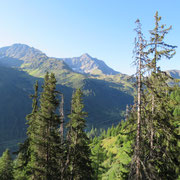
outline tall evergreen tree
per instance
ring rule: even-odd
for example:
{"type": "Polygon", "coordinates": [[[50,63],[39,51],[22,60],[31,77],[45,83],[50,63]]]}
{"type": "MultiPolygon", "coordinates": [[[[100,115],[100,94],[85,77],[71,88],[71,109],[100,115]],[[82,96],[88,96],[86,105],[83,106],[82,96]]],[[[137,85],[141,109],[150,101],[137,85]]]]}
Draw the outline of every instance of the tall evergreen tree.
{"type": "Polygon", "coordinates": [[[30,139],[32,135],[33,137],[33,133],[36,127],[36,123],[35,118],[36,120],[36,114],[38,110],[38,87],[39,89],[38,85],[38,84],[37,80],[34,86],[34,95],[29,96],[33,99],[32,102],[32,110],[31,114],[27,115],[26,117],[28,126],[27,133],[27,134],[30,139]]]}
{"type": "Polygon", "coordinates": [[[144,54],[144,49],[146,46],[145,41],[143,38],[143,36],[141,28],[141,24],[139,20],[139,19],[136,21],[137,25],[136,31],[137,33],[137,39],[135,45],[135,62],[137,65],[137,103],[137,131],[136,140],[135,153],[135,157],[136,163],[135,161],[136,167],[136,179],[139,180],[141,179],[140,167],[141,165],[140,159],[141,159],[140,155],[142,147],[141,148],[142,142],[141,144],[141,139],[142,133],[141,135],[142,113],[141,111],[142,107],[142,81],[143,71],[143,67],[146,61],[145,52],[144,54]]]}
{"type": "Polygon", "coordinates": [[[14,179],[17,180],[27,180],[29,179],[27,171],[26,160],[24,157],[24,154],[20,151],[18,154],[17,158],[14,160],[14,179]]]}
{"type": "MultiPolygon", "coordinates": [[[[164,24],[160,24],[161,18],[162,17],[158,15],[158,13],[157,11],[154,17],[155,17],[155,25],[154,29],[150,31],[150,36],[151,34],[148,53],[149,57],[150,60],[148,66],[153,73],[152,75],[156,74],[159,68],[156,63],[164,58],[170,59],[174,56],[176,52],[175,50],[176,46],[170,45],[168,44],[164,41],[165,37],[172,28],[172,26],[171,26],[167,28],[166,27],[164,24]]],[[[152,110],[152,116],[151,121],[153,121],[153,118],[155,114],[155,105],[156,101],[153,93],[152,96],[152,107],[151,112],[152,110]]],[[[153,139],[154,135],[153,126],[153,122],[151,122],[151,128],[150,126],[151,132],[151,137],[150,135],[151,142],[150,140],[151,145],[151,149],[153,149],[153,139]]]]}
{"type": "Polygon", "coordinates": [[[173,110],[171,104],[170,94],[172,90],[167,84],[168,77],[164,74],[162,72],[158,72],[151,77],[148,81],[147,95],[146,116],[148,121],[146,124],[147,128],[144,137],[150,141],[147,141],[146,156],[148,157],[145,161],[147,172],[152,179],[176,179],[177,175],[176,170],[178,166],[178,162],[179,152],[177,144],[178,142],[178,135],[176,131],[175,121],[175,117],[173,115],[173,110]],[[155,101],[154,106],[155,106],[153,116],[152,115],[152,93],[155,101]],[[153,142],[151,137],[153,130],[153,142]]]}
{"type": "Polygon", "coordinates": [[[9,150],[7,149],[3,154],[1,158],[0,159],[0,179],[3,180],[11,180],[15,179],[13,177],[13,163],[9,150]]]}
{"type": "MultiPolygon", "coordinates": [[[[59,104],[57,97],[56,84],[56,80],[54,74],[49,74],[47,73],[44,80],[43,91],[40,98],[40,107],[35,114],[34,119],[32,124],[30,120],[30,125],[28,133],[29,132],[31,144],[30,142],[31,155],[31,159],[30,166],[32,170],[31,179],[38,179],[49,180],[57,178],[59,176],[58,161],[58,154],[60,150],[61,145],[60,144],[60,136],[58,130],[60,123],[59,117],[56,113],[56,110],[59,104]]],[[[34,109],[36,112],[36,103],[34,100],[34,109]]]]}
{"type": "Polygon", "coordinates": [[[68,130],[67,134],[67,138],[69,142],[69,167],[70,175],[69,179],[71,180],[75,180],[92,179],[92,171],[90,157],[89,140],[85,132],[85,127],[86,127],[84,118],[86,117],[87,113],[83,111],[84,106],[82,98],[83,94],[81,90],[77,89],[75,93],[73,94],[72,99],[71,109],[71,113],[68,117],[71,119],[67,125],[68,130]]]}
{"type": "Polygon", "coordinates": [[[32,141],[35,131],[36,127],[36,123],[35,118],[36,120],[36,114],[38,110],[38,82],[36,81],[34,88],[35,91],[33,95],[31,95],[29,96],[33,99],[32,108],[32,112],[26,116],[27,124],[28,124],[27,133],[28,138],[22,143],[19,145],[19,149],[18,152],[15,153],[18,154],[17,159],[16,157],[15,162],[14,175],[15,179],[20,180],[24,180],[28,179],[30,174],[33,174],[33,169],[32,164],[33,158],[34,160],[36,159],[32,156],[34,155],[32,148],[32,141]]]}

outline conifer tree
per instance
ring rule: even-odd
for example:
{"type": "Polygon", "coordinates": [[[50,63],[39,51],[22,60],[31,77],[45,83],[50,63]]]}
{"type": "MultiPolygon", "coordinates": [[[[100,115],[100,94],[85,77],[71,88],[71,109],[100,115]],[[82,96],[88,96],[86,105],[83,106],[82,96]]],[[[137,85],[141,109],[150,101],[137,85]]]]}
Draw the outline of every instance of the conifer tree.
{"type": "Polygon", "coordinates": [[[137,23],[137,27],[136,31],[138,35],[137,41],[136,44],[136,60],[135,60],[138,65],[137,72],[138,86],[138,90],[137,94],[138,100],[137,107],[138,105],[137,116],[137,127],[136,144],[136,149],[135,147],[136,155],[136,179],[139,180],[141,176],[140,173],[140,151],[142,142],[141,144],[140,140],[141,142],[141,125],[142,117],[141,112],[142,100],[142,71],[143,61],[145,61],[144,57],[144,53],[143,50],[145,46],[144,43],[143,35],[141,29],[141,25],[139,20],[137,20],[136,23],[137,23]]]}
{"type": "Polygon", "coordinates": [[[136,21],[137,26],[135,30],[137,34],[137,36],[135,39],[135,43],[134,54],[135,58],[134,63],[137,67],[136,77],[137,81],[136,85],[137,89],[137,113],[135,112],[133,113],[137,115],[138,116],[133,119],[137,121],[136,126],[137,126],[136,133],[136,142],[134,150],[134,154],[133,159],[131,163],[131,167],[130,178],[133,179],[139,180],[142,179],[142,164],[141,166],[142,156],[143,143],[142,134],[142,122],[143,118],[142,113],[142,103],[143,89],[142,91],[143,83],[143,76],[145,72],[145,65],[147,61],[147,57],[144,49],[146,48],[146,42],[143,36],[140,20],[138,18],[136,21]]]}
{"type": "Polygon", "coordinates": [[[31,114],[27,115],[26,118],[28,126],[27,133],[28,137],[31,138],[31,134],[33,137],[33,132],[34,132],[36,127],[36,123],[35,118],[36,120],[36,114],[38,110],[38,87],[39,89],[38,85],[38,81],[37,80],[34,86],[34,95],[29,96],[33,99],[32,102],[32,110],[31,114]]]}
{"type": "Polygon", "coordinates": [[[102,164],[105,159],[106,155],[103,150],[101,143],[101,139],[96,136],[95,136],[92,141],[90,145],[91,149],[91,153],[92,167],[94,172],[93,175],[93,179],[98,180],[96,179],[100,179],[102,175],[105,170],[102,165],[102,164]]]}
{"type": "MultiPolygon", "coordinates": [[[[155,26],[153,30],[150,30],[150,35],[151,35],[150,39],[150,43],[148,45],[149,49],[148,52],[149,60],[150,60],[148,64],[149,69],[153,72],[152,75],[152,76],[156,76],[155,75],[159,69],[159,68],[156,63],[164,58],[170,59],[174,56],[176,52],[175,50],[176,46],[170,45],[164,42],[165,37],[172,28],[172,26],[171,26],[167,28],[166,27],[163,23],[161,26],[160,22],[161,20],[161,16],[158,15],[158,11],[157,11],[154,17],[155,17],[155,26]]],[[[151,149],[153,149],[153,139],[154,135],[153,124],[153,118],[156,112],[155,111],[155,105],[156,101],[153,93],[152,96],[152,105],[151,112],[152,110],[151,126],[150,128],[151,132],[150,141],[151,145],[151,149]]],[[[152,84],[151,88],[154,88],[152,82],[151,86],[152,84]]]]}
{"type": "Polygon", "coordinates": [[[29,177],[28,176],[26,162],[25,162],[26,160],[24,158],[24,154],[20,151],[18,154],[17,158],[14,160],[14,179],[17,180],[28,180],[29,177]]]}
{"type": "Polygon", "coordinates": [[[67,138],[69,145],[69,167],[70,175],[69,179],[71,180],[75,180],[92,179],[92,171],[90,157],[89,140],[85,132],[85,127],[86,127],[84,118],[86,117],[87,113],[83,111],[84,106],[82,98],[83,94],[81,90],[77,89],[75,93],[74,93],[72,97],[71,109],[71,113],[68,117],[71,119],[67,125],[68,130],[67,134],[67,138]]]}
{"type": "MultiPolygon", "coordinates": [[[[30,121],[29,133],[30,137],[31,161],[29,165],[32,170],[31,179],[45,179],[49,180],[54,179],[59,176],[58,161],[58,157],[60,150],[61,146],[60,141],[60,136],[58,130],[60,123],[59,116],[56,114],[56,110],[59,104],[57,97],[56,84],[56,80],[54,74],[49,74],[47,73],[44,80],[43,91],[40,98],[40,107],[35,114],[34,119],[32,125],[30,121]]],[[[34,110],[36,110],[36,101],[34,101],[34,110]]]]}
{"type": "Polygon", "coordinates": [[[28,126],[27,131],[27,138],[24,142],[19,145],[19,149],[18,152],[15,153],[18,154],[18,155],[15,161],[14,177],[18,180],[22,179],[23,180],[28,179],[30,174],[33,174],[33,160],[35,160],[33,149],[32,150],[33,145],[32,140],[35,132],[36,126],[36,114],[38,110],[38,82],[36,81],[34,88],[35,91],[33,95],[30,95],[31,98],[33,98],[32,108],[32,112],[28,115],[26,117],[27,122],[28,126]]]}
{"type": "Polygon", "coordinates": [[[11,180],[15,179],[13,177],[13,163],[9,150],[7,149],[3,154],[1,158],[0,159],[0,179],[3,180],[11,180]]]}
{"type": "Polygon", "coordinates": [[[177,178],[177,174],[176,170],[178,166],[179,152],[177,142],[178,144],[178,135],[176,131],[175,121],[177,121],[173,115],[173,110],[171,106],[171,101],[170,97],[171,89],[167,84],[168,77],[161,72],[159,72],[154,75],[148,81],[147,95],[148,101],[146,108],[146,118],[151,121],[147,122],[147,127],[145,137],[147,140],[146,145],[147,143],[146,154],[147,157],[144,163],[147,171],[148,176],[152,179],[172,179],[172,180],[177,178]],[[155,107],[153,117],[152,114],[152,103],[151,99],[153,93],[155,101],[155,107]],[[152,143],[151,135],[153,129],[153,148],[152,143]],[[148,84],[152,84],[153,88],[148,84]]]}
{"type": "Polygon", "coordinates": [[[165,43],[165,37],[171,29],[172,27],[167,28],[163,25],[160,24],[161,18],[156,11],[155,18],[155,28],[150,31],[151,38],[148,47],[148,52],[149,60],[148,67],[152,73],[150,77],[149,76],[146,82],[147,88],[147,95],[146,101],[149,101],[146,111],[147,112],[148,122],[147,126],[150,131],[145,134],[149,134],[149,147],[150,151],[148,155],[150,159],[146,161],[147,173],[149,170],[149,176],[152,174],[151,179],[160,179],[165,178],[170,179],[174,179],[176,175],[175,170],[176,169],[177,158],[173,156],[178,153],[176,146],[177,140],[174,129],[173,122],[172,124],[173,119],[169,104],[171,88],[168,86],[167,82],[169,78],[166,73],[162,72],[157,65],[158,61],[159,61],[165,58],[170,59],[174,56],[176,47],[165,43]]]}
{"type": "Polygon", "coordinates": [[[22,163],[21,161],[26,158],[25,164],[22,166],[18,167],[25,175],[25,170],[27,174],[27,176],[34,177],[34,173],[35,169],[36,159],[35,152],[33,148],[35,135],[36,135],[36,129],[38,125],[36,119],[38,111],[38,91],[39,87],[38,82],[37,80],[34,86],[34,94],[29,96],[32,98],[32,112],[26,116],[26,118],[28,126],[27,131],[27,135],[28,137],[23,146],[24,151],[20,150],[22,149],[19,150],[20,154],[18,155],[17,162],[21,164],[22,163]],[[25,169],[26,167],[26,171],[25,169]]]}

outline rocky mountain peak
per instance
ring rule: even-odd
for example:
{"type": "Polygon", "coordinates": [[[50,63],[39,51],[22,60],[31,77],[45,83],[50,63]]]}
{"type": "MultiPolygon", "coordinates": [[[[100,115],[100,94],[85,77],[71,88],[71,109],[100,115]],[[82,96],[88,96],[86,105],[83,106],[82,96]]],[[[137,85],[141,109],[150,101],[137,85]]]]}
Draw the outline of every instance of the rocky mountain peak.
{"type": "Polygon", "coordinates": [[[80,56],[81,57],[67,58],[63,59],[74,71],[82,73],[95,74],[93,75],[97,74],[114,75],[120,73],[115,71],[114,70],[105,64],[105,62],[96,58],[94,58],[87,53],[85,53],[80,56]]]}
{"type": "Polygon", "coordinates": [[[8,46],[6,47],[0,48],[0,57],[4,56],[18,59],[26,61],[33,60],[34,58],[45,57],[46,55],[39,50],[29,46],[25,44],[21,44],[17,43],[18,44],[13,44],[12,46],[8,46]]]}
{"type": "Polygon", "coordinates": [[[87,53],[85,53],[80,56],[82,58],[93,58],[87,53]]]}

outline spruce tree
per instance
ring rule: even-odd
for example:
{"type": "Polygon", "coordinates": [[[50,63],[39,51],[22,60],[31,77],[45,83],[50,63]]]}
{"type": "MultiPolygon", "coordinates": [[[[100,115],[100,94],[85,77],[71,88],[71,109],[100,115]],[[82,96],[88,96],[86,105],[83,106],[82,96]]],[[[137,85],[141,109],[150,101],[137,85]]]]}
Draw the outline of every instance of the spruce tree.
{"type": "MultiPolygon", "coordinates": [[[[156,76],[155,75],[159,69],[159,68],[157,65],[158,61],[159,61],[165,58],[170,59],[174,56],[176,52],[175,50],[176,46],[170,45],[165,42],[165,37],[172,28],[172,26],[166,28],[166,25],[162,24],[160,24],[161,18],[161,16],[159,16],[158,11],[157,11],[154,17],[155,17],[155,26],[153,30],[150,30],[150,35],[151,35],[149,44],[148,45],[148,56],[150,57],[149,60],[150,60],[148,65],[149,69],[153,72],[152,75],[152,76],[156,76]]],[[[151,142],[151,149],[153,149],[153,140],[154,136],[153,125],[153,118],[156,112],[155,111],[155,105],[156,101],[153,93],[152,96],[152,106],[151,110],[152,112],[151,125],[150,130],[151,128],[150,144],[151,142]]],[[[153,86],[150,87],[153,88],[153,86]]]]}
{"type": "MultiPolygon", "coordinates": [[[[59,104],[57,97],[56,84],[56,80],[54,74],[49,74],[47,73],[44,80],[43,91],[40,98],[40,107],[33,118],[33,122],[30,121],[29,124],[30,124],[28,133],[30,137],[31,162],[29,164],[31,171],[32,169],[31,179],[38,179],[49,180],[54,179],[60,176],[58,166],[59,160],[58,162],[58,157],[60,150],[61,145],[60,142],[60,136],[58,130],[60,123],[59,117],[56,113],[56,110],[59,104]]],[[[35,106],[34,108],[36,112],[37,107],[35,106]]],[[[34,106],[36,103],[34,100],[34,106]]]]}
{"type": "Polygon", "coordinates": [[[85,128],[86,126],[84,117],[85,118],[87,114],[87,113],[83,111],[84,106],[82,98],[83,94],[81,90],[77,89],[75,93],[74,93],[72,97],[71,109],[71,113],[68,117],[71,119],[67,125],[68,130],[67,134],[67,138],[69,145],[69,151],[68,149],[69,157],[69,165],[70,177],[67,179],[74,180],[80,180],[87,179],[85,180],[92,179],[92,171],[90,157],[89,140],[85,132],[85,128]]]}
{"type": "Polygon", "coordinates": [[[24,180],[28,179],[31,174],[33,174],[33,169],[32,164],[33,158],[34,160],[36,159],[32,156],[34,155],[32,147],[32,141],[35,131],[36,127],[36,123],[35,118],[36,120],[36,114],[38,110],[38,82],[36,81],[34,88],[35,91],[33,95],[31,95],[29,96],[33,99],[32,108],[32,112],[26,116],[27,124],[28,124],[27,133],[27,139],[22,143],[20,143],[18,152],[14,153],[18,155],[16,159],[15,160],[14,174],[14,178],[18,180],[24,180]]]}
{"type": "Polygon", "coordinates": [[[17,157],[14,161],[14,179],[17,180],[27,180],[29,179],[27,171],[26,160],[24,158],[24,154],[21,152],[19,152],[17,157]]]}
{"type": "Polygon", "coordinates": [[[32,110],[31,114],[27,115],[26,118],[28,126],[27,133],[28,136],[31,140],[31,136],[33,136],[33,132],[35,131],[36,127],[36,123],[35,118],[36,120],[36,114],[38,110],[38,91],[39,85],[38,87],[38,82],[37,80],[34,86],[34,95],[29,96],[33,99],[32,102],[32,110]]]}
{"type": "Polygon", "coordinates": [[[3,154],[1,158],[0,159],[0,179],[3,180],[11,180],[15,179],[13,177],[13,163],[9,150],[7,149],[3,154]]]}
{"type": "Polygon", "coordinates": [[[146,105],[147,129],[145,134],[145,138],[147,138],[147,142],[146,155],[147,157],[144,163],[147,170],[148,176],[152,179],[172,179],[172,180],[177,178],[177,174],[176,170],[178,166],[179,152],[177,142],[178,144],[178,136],[175,125],[176,119],[173,115],[173,109],[171,103],[170,95],[172,88],[168,86],[167,82],[168,78],[165,73],[159,72],[155,74],[148,80],[147,97],[146,101],[148,102],[146,105]],[[152,103],[151,99],[153,93],[155,104],[154,102],[155,109],[152,117],[152,103]],[[153,140],[152,142],[151,135],[153,129],[153,140]]]}
{"type": "Polygon", "coordinates": [[[27,131],[27,136],[28,136],[27,140],[26,147],[24,142],[24,144],[25,150],[23,152],[20,150],[21,155],[18,155],[18,157],[17,162],[22,161],[20,160],[24,158],[20,158],[24,156],[25,156],[27,161],[25,165],[21,167],[22,171],[24,172],[25,171],[24,168],[26,167],[27,174],[31,176],[29,177],[32,177],[34,173],[34,165],[36,164],[35,160],[36,161],[35,153],[33,147],[34,143],[33,142],[36,132],[37,124],[38,126],[36,119],[37,114],[38,110],[38,91],[39,87],[38,82],[37,80],[34,86],[34,94],[30,96],[33,100],[32,101],[32,112],[28,115],[26,117],[27,122],[28,126],[27,131]],[[23,170],[22,168],[23,167],[23,170]]]}
{"type": "Polygon", "coordinates": [[[102,175],[105,170],[105,169],[102,165],[102,164],[105,159],[106,155],[103,149],[101,143],[102,145],[101,139],[99,137],[95,136],[92,140],[91,144],[90,145],[91,151],[91,155],[92,167],[94,172],[93,173],[93,179],[98,180],[96,179],[100,179],[102,175]]]}

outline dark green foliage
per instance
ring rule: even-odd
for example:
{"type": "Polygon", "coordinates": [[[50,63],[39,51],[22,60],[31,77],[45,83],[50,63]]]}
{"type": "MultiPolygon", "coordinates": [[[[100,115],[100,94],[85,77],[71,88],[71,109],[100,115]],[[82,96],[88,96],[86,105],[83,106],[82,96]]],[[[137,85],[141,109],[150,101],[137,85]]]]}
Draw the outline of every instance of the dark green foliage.
{"type": "Polygon", "coordinates": [[[82,101],[82,97],[83,95],[81,90],[77,89],[75,93],[73,94],[71,106],[71,113],[68,117],[71,119],[67,125],[68,130],[67,134],[67,138],[69,145],[68,149],[69,157],[69,167],[70,177],[69,179],[79,180],[86,179],[92,179],[92,170],[91,166],[90,155],[89,140],[85,132],[85,126],[86,128],[85,119],[84,119],[87,115],[87,113],[83,111],[84,105],[82,101]]]}
{"type": "Polygon", "coordinates": [[[164,73],[159,72],[152,75],[148,82],[154,85],[148,88],[149,92],[146,96],[146,100],[145,119],[144,137],[143,137],[146,142],[144,145],[144,163],[146,170],[147,176],[151,177],[151,179],[177,179],[177,172],[179,157],[179,152],[177,143],[178,141],[178,137],[177,132],[175,126],[176,119],[173,115],[174,108],[177,108],[171,105],[172,103],[170,98],[171,88],[168,87],[166,83],[167,78],[164,73]],[[153,147],[151,147],[150,138],[147,137],[150,136],[150,129],[153,127],[154,132],[153,137],[153,147]],[[155,102],[155,108],[152,116],[152,108],[151,99],[153,93],[155,102]],[[149,122],[153,117],[153,125],[149,122]]]}
{"type": "Polygon", "coordinates": [[[37,108],[37,84],[35,87],[35,93],[33,103],[33,110],[31,114],[27,117],[29,126],[28,131],[28,135],[30,142],[30,154],[31,152],[30,162],[27,164],[30,169],[31,173],[30,177],[36,179],[40,178],[41,179],[49,179],[47,180],[53,179],[57,176],[59,171],[58,166],[58,155],[60,147],[60,136],[58,130],[60,124],[60,120],[58,115],[56,114],[56,110],[59,104],[57,97],[56,84],[56,80],[54,74],[49,75],[47,72],[44,80],[43,91],[40,98],[40,106],[41,107],[37,108]]]}
{"type": "Polygon", "coordinates": [[[28,179],[28,174],[29,176],[30,171],[27,166],[30,160],[30,142],[28,137],[24,142],[19,144],[19,149],[17,153],[16,151],[17,156],[15,160],[14,161],[14,178],[17,180],[24,180],[28,179]]]}
{"type": "Polygon", "coordinates": [[[14,161],[14,179],[17,180],[28,180],[27,167],[27,163],[25,159],[24,158],[24,154],[21,152],[20,151],[17,157],[14,161]]]}
{"type": "Polygon", "coordinates": [[[13,163],[9,150],[7,149],[3,154],[1,158],[0,159],[0,179],[3,180],[13,180],[13,163]]]}

